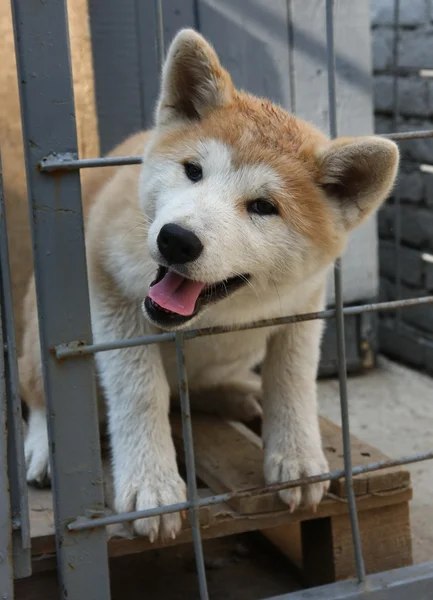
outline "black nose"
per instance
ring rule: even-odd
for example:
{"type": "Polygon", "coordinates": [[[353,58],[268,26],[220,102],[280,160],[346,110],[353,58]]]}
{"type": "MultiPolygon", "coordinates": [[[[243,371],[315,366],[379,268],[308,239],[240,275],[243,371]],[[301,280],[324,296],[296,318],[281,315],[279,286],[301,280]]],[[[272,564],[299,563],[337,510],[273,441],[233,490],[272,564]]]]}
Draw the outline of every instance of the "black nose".
{"type": "Polygon", "coordinates": [[[197,259],[203,250],[203,245],[197,235],[191,231],[183,228],[173,223],[170,223],[163,226],[160,231],[157,240],[157,244],[160,252],[169,265],[174,264],[183,264],[197,259]]]}

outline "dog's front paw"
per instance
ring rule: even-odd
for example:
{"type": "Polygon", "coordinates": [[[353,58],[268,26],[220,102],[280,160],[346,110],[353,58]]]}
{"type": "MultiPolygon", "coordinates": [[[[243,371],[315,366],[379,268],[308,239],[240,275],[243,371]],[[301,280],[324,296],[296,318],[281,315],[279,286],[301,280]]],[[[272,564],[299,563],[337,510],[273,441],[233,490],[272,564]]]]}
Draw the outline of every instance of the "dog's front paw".
{"type": "Polygon", "coordinates": [[[50,485],[49,446],[45,413],[35,411],[31,413],[26,437],[24,446],[26,469],[26,478],[28,483],[36,487],[42,488],[50,485]]]}
{"type": "MultiPolygon", "coordinates": [[[[266,484],[281,483],[291,480],[295,480],[329,472],[328,464],[321,448],[306,454],[299,452],[292,455],[276,452],[270,452],[265,454],[265,463],[264,468],[266,484]]],[[[329,487],[329,481],[310,484],[305,486],[286,489],[279,492],[280,497],[290,508],[292,513],[298,506],[311,507],[314,511],[329,487]]]]}
{"type": "MultiPolygon", "coordinates": [[[[136,473],[129,477],[123,477],[117,482],[115,496],[115,509],[119,513],[144,510],[182,502],[186,501],[186,489],[185,484],[176,469],[171,469],[155,464],[150,464],[148,469],[144,469],[140,478],[136,473]]],[[[136,534],[148,537],[151,542],[155,541],[159,536],[163,539],[175,539],[181,528],[181,513],[177,512],[133,521],[133,529],[136,534]]]]}

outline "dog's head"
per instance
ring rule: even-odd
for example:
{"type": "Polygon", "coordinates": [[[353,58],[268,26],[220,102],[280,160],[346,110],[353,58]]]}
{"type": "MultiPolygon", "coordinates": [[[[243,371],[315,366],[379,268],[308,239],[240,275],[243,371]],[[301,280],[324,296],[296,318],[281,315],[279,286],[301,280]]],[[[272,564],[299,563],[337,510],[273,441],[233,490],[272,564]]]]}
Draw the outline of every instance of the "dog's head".
{"type": "Polygon", "coordinates": [[[311,125],[287,113],[267,100],[257,98],[236,89],[212,48],[200,35],[191,30],[182,30],[172,42],[162,74],[162,90],[156,113],[156,125],[151,142],[146,150],[140,185],[140,203],[150,222],[148,238],[150,254],[159,267],[144,304],[146,316],[161,328],[178,328],[187,324],[208,305],[222,300],[251,281],[254,293],[269,286],[295,285],[328,265],[342,253],[349,232],[365,220],[390,192],[398,168],[398,148],[393,142],[376,137],[341,138],[331,142],[311,125]]]}

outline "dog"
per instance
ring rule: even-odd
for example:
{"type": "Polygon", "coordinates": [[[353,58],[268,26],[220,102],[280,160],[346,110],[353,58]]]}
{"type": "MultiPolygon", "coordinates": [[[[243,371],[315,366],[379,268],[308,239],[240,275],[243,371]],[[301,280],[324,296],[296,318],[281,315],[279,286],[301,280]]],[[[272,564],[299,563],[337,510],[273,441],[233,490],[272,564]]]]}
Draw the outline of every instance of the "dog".
{"type": "MultiPolygon", "coordinates": [[[[398,170],[399,152],[394,142],[374,136],[329,140],[321,131],[268,101],[237,90],[208,41],[191,29],[180,30],[170,45],[163,71],[153,130],[130,137],[112,155],[142,154],[143,165],[103,168],[85,176],[83,191],[92,328],[97,343],[195,327],[239,326],[286,315],[322,311],[325,303],[325,287],[331,265],[343,252],[350,232],[366,220],[390,193],[398,170]]],[[[264,473],[267,484],[325,473],[329,470],[322,448],[317,412],[316,379],[323,322],[314,320],[190,339],[186,343],[186,362],[193,407],[244,421],[263,415],[264,473]],[[252,368],[263,362],[261,381],[253,377],[252,368]]],[[[185,485],[178,471],[169,422],[169,400],[177,394],[176,352],[173,344],[157,344],[96,353],[99,379],[106,405],[112,451],[115,509],[121,513],[185,501],[185,485]]],[[[19,364],[22,392],[30,411],[25,449],[28,481],[42,483],[49,475],[48,449],[34,283],[32,279],[25,303],[26,324],[23,353],[19,364]]],[[[135,521],[135,532],[150,538],[175,538],[181,527],[181,516],[177,512],[135,521]]],[[[300,505],[316,507],[329,486],[322,482],[279,492],[292,511],[300,505]]]]}

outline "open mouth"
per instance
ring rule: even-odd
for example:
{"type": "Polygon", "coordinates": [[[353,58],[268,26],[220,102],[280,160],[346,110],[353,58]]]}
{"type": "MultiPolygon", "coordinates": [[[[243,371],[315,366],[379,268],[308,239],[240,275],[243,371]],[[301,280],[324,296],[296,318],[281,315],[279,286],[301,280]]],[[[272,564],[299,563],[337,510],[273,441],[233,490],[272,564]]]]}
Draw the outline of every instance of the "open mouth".
{"type": "Polygon", "coordinates": [[[150,318],[160,326],[178,326],[188,321],[198,314],[201,309],[208,304],[213,303],[228,296],[240,287],[248,282],[249,276],[245,275],[235,276],[213,284],[209,284],[189,279],[164,266],[159,266],[156,278],[151,285],[144,302],[146,310],[150,318]]]}

